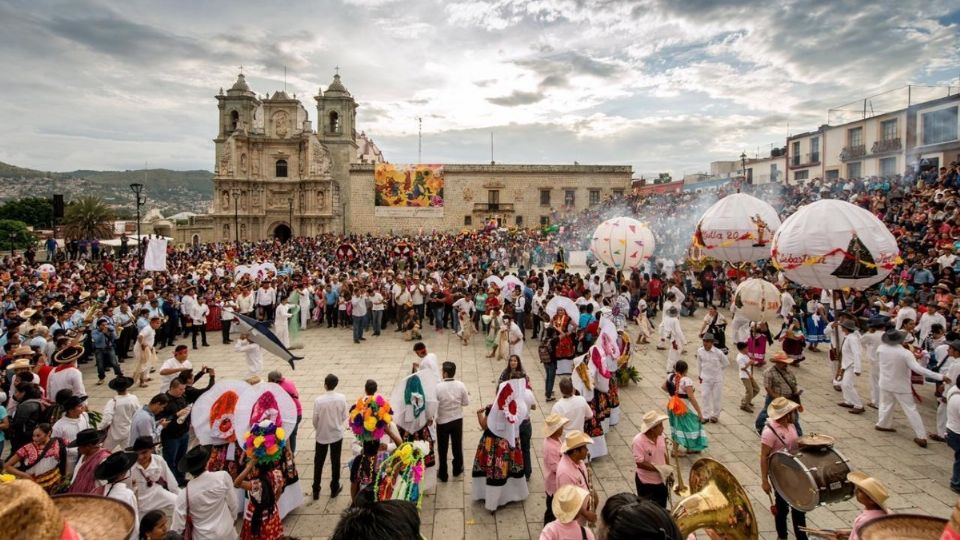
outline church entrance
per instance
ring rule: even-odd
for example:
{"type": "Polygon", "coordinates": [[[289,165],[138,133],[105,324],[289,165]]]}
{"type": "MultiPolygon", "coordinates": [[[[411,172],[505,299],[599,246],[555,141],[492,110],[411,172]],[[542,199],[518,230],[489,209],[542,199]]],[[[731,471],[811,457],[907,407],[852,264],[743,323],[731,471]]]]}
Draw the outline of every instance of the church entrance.
{"type": "Polygon", "coordinates": [[[274,229],[273,236],[275,239],[279,239],[281,242],[285,243],[290,239],[292,234],[289,226],[285,224],[278,224],[274,229]]]}

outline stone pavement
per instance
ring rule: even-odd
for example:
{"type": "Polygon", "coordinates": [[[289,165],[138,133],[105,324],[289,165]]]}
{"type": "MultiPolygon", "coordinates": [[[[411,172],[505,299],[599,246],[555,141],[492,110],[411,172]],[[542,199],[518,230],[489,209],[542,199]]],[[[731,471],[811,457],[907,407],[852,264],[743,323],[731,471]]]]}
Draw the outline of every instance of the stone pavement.
{"type": "MultiPolygon", "coordinates": [[[[530,484],[530,496],[524,503],[513,503],[492,514],[470,498],[470,469],[480,432],[473,413],[492,399],[503,364],[486,359],[482,335],[475,336],[471,346],[463,346],[451,332],[438,333],[428,328],[424,333],[425,344],[443,361],[454,361],[473,401],[464,411],[465,476],[438,485],[437,491],[426,495],[422,508],[422,532],[424,539],[522,539],[539,537],[544,506],[540,427],[552,404],[543,401],[544,373],[538,361],[536,340],[526,340],[523,361],[540,402],[532,413],[534,469],[530,484]]],[[[808,360],[797,370],[801,386],[805,389],[802,422],[805,433],[822,433],[837,437],[836,448],[850,460],[851,467],[882,479],[892,494],[888,506],[896,511],[948,516],[958,497],[948,487],[953,454],[945,444],[932,442],[926,450],[916,446],[902,412],[894,420],[899,433],[881,433],[872,429],[878,415],[873,408],[858,417],[835,405],[841,395],[832,389],[826,353],[808,353],[808,360]]],[[[305,408],[298,436],[297,465],[308,502],[284,521],[287,534],[303,539],[329,538],[340,514],[349,504],[349,489],[331,501],[325,483],[319,501],[309,499],[313,457],[312,399],[321,393],[324,375],[333,372],[341,379],[338,389],[351,402],[361,395],[365,380],[376,378],[382,393],[389,395],[396,381],[408,373],[415,357],[411,344],[389,328],[379,338],[368,334],[365,343],[353,344],[350,329],[311,328],[299,334],[306,359],[298,363],[296,372],[274,357],[265,358],[264,380],[268,370],[279,369],[296,382],[305,408]]],[[[632,362],[644,377],[639,384],[621,390],[622,421],[606,435],[611,455],[594,461],[595,485],[603,501],[607,495],[634,490],[631,444],[644,412],[654,408],[664,410],[667,398],[660,388],[663,380],[664,352],[651,345],[635,347],[632,362]]],[[[707,426],[710,447],[703,455],[726,464],[749,492],[764,540],[776,538],[768,500],[759,485],[759,439],[753,428],[754,416],[738,409],[742,391],[734,365],[726,370],[721,421],[707,426]]],[[[216,368],[218,379],[245,378],[246,368],[242,355],[220,342],[219,332],[210,332],[210,347],[191,352],[190,359],[196,369],[205,364],[216,368]]],[[[858,511],[855,502],[848,501],[819,508],[808,514],[808,526],[824,528],[848,527],[858,511]]],[[[93,364],[81,366],[92,410],[101,410],[112,394],[106,385],[97,386],[93,364]]],[[[928,431],[935,426],[935,405],[930,384],[920,390],[924,402],[919,406],[928,431]]],[[[696,337],[704,310],[695,318],[682,318],[682,326],[689,339],[696,337]]],[[[157,391],[159,377],[155,375],[149,389],[134,389],[143,404],[157,391]]],[[[869,378],[866,371],[859,381],[860,396],[869,399],[869,378]]],[[[684,356],[690,363],[699,342],[691,342],[684,356]]],[[[681,459],[684,478],[690,470],[691,458],[681,459]]],[[[171,348],[160,351],[160,362],[172,356],[171,348]]],[[[762,396],[756,397],[755,406],[762,406],[762,396]]],[[[630,325],[631,336],[635,338],[636,326],[630,325]]],[[[131,360],[121,366],[131,370],[131,360]]],[[[346,470],[342,479],[347,487],[346,470]]]]}

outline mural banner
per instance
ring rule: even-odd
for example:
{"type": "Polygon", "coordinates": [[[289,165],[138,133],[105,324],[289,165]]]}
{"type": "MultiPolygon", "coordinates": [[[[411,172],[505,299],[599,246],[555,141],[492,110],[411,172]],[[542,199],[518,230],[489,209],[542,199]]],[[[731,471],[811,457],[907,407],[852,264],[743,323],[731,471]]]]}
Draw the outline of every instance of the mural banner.
{"type": "Polygon", "coordinates": [[[444,187],[443,166],[426,164],[404,165],[381,163],[376,166],[374,173],[375,195],[375,215],[379,217],[439,217],[443,216],[444,196],[444,187]]]}

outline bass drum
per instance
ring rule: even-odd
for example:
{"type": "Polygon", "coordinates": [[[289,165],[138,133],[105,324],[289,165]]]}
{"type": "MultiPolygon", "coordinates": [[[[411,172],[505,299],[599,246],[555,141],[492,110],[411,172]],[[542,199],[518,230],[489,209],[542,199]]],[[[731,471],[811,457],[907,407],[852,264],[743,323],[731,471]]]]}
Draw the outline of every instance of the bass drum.
{"type": "Polygon", "coordinates": [[[854,485],[846,478],[850,470],[847,459],[836,450],[830,447],[802,448],[797,454],[791,454],[781,450],[770,455],[768,469],[771,482],[777,493],[792,507],[800,511],[809,512],[818,506],[850,499],[854,493],[854,485]]]}

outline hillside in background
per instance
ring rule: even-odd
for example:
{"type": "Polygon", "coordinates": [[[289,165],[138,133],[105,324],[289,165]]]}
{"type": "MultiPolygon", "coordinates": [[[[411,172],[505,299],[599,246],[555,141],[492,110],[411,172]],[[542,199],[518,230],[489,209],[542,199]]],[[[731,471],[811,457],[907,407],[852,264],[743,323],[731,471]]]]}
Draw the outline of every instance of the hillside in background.
{"type": "Polygon", "coordinates": [[[132,183],[143,183],[147,203],[144,209],[158,208],[165,216],[181,212],[203,213],[208,209],[212,196],[212,172],[203,170],[177,171],[166,169],[107,171],[80,170],[68,172],[51,172],[34,170],[0,162],[0,202],[29,196],[38,197],[50,197],[56,193],[62,193],[68,202],[76,197],[93,194],[102,198],[110,205],[119,210],[135,212],[133,194],[129,186],[132,183]]]}

